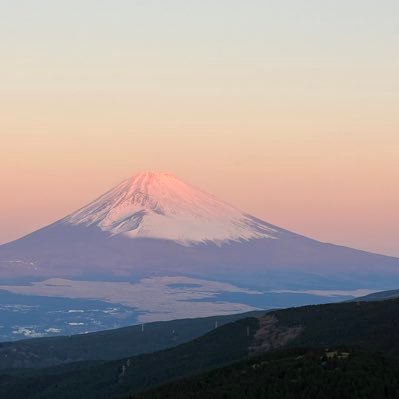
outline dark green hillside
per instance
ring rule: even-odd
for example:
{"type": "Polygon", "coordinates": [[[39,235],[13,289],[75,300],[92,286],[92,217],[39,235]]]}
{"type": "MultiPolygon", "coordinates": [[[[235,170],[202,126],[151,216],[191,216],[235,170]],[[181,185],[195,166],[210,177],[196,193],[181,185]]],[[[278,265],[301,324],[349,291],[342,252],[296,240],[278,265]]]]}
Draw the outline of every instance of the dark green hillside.
{"type": "Polygon", "coordinates": [[[47,367],[72,362],[90,360],[114,360],[145,353],[153,352],[182,344],[203,335],[215,328],[215,321],[220,326],[247,317],[263,314],[265,312],[250,312],[250,313],[220,316],[149,323],[144,326],[144,333],[141,325],[98,332],[64,337],[39,338],[6,343],[0,343],[0,369],[26,367],[47,367]]]}
{"type": "Polygon", "coordinates": [[[399,298],[385,301],[371,302],[352,302],[336,304],[318,305],[286,309],[273,312],[276,316],[280,325],[289,327],[302,326],[302,333],[288,345],[292,346],[321,346],[325,347],[337,345],[353,345],[376,351],[381,351],[391,355],[399,356],[399,298]]]}
{"type": "Polygon", "coordinates": [[[342,349],[326,351],[322,349],[300,349],[284,350],[269,354],[209,372],[200,376],[169,384],[141,394],[127,396],[123,399],[261,399],[386,399],[399,397],[399,361],[384,358],[380,355],[349,349],[342,349]]]}
{"type": "MultiPolygon", "coordinates": [[[[270,370],[273,381],[266,380],[275,391],[259,392],[248,388],[257,383],[258,375],[245,380],[246,372],[242,375],[251,397],[291,398],[296,388],[301,387],[304,397],[331,398],[339,397],[370,398],[395,398],[391,387],[395,387],[399,399],[399,387],[397,383],[397,360],[399,356],[399,299],[386,301],[332,304],[288,309],[270,312],[259,318],[242,319],[214,330],[194,340],[166,350],[132,357],[126,357],[122,360],[72,363],[45,369],[16,369],[5,371],[0,376],[0,398],[15,399],[95,399],[108,398],[138,393],[183,378],[191,377],[240,361],[256,362],[255,358],[269,351],[265,359],[273,363],[270,370]],[[339,364],[327,362],[332,368],[326,367],[319,360],[328,348],[347,346],[352,355],[347,359],[335,359],[339,364]],[[337,385],[342,391],[334,391],[327,387],[337,385]],[[326,388],[324,397],[322,391],[323,384],[326,388]],[[352,392],[353,396],[347,396],[346,392],[352,392]],[[374,385],[378,391],[372,391],[374,385]],[[300,348],[315,348],[310,350],[300,348]]],[[[232,390],[244,395],[239,388],[231,388],[234,381],[241,381],[238,375],[228,372],[225,379],[224,374],[215,374],[215,380],[206,380],[204,397],[218,398],[219,393],[212,393],[216,386],[220,387],[221,397],[234,398],[232,390]],[[229,388],[226,392],[223,387],[225,382],[229,388]]],[[[182,396],[193,389],[192,394],[203,389],[202,376],[198,386],[190,380],[186,391],[182,391],[182,396]]],[[[180,397],[172,385],[171,398],[180,397]]]]}
{"type": "Polygon", "coordinates": [[[114,395],[127,393],[133,390],[137,391],[183,377],[200,373],[213,368],[222,366],[246,357],[248,353],[248,349],[258,325],[258,318],[246,318],[221,327],[195,340],[177,347],[162,351],[138,356],[118,361],[104,362],[85,362],[38,370],[13,370],[0,377],[0,398],[15,399],[50,399],[108,398],[114,395]]]}

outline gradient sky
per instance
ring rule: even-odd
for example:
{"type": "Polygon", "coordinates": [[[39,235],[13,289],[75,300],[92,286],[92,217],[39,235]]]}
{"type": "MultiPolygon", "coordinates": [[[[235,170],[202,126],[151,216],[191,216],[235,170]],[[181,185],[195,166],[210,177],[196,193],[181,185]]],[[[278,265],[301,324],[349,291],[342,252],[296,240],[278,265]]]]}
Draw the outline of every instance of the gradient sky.
{"type": "Polygon", "coordinates": [[[321,240],[399,256],[399,1],[262,0],[111,0],[0,0],[0,184],[0,243],[16,238],[66,215],[140,169],[168,171],[267,221],[321,240]]]}

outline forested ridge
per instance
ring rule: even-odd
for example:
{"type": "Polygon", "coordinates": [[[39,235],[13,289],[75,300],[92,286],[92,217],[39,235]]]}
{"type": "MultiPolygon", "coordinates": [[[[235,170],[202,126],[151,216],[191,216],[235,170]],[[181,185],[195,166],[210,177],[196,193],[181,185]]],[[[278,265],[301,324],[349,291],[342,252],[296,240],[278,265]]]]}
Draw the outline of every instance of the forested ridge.
{"type": "Polygon", "coordinates": [[[107,361],[103,360],[78,362],[44,369],[11,369],[0,373],[0,397],[10,399],[49,399],[168,398],[270,398],[274,399],[287,398],[399,398],[398,370],[399,348],[399,299],[378,302],[354,302],[300,307],[269,312],[259,318],[251,317],[223,325],[192,341],[164,350],[136,356],[127,356],[119,360],[107,361]]]}

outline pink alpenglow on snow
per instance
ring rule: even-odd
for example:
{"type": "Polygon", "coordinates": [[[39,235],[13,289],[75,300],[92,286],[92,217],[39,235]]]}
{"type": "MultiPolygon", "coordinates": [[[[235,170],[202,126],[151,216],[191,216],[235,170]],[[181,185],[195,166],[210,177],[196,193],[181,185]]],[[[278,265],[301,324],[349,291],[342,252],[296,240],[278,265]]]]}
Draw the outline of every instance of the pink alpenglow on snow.
{"type": "Polygon", "coordinates": [[[129,237],[153,238],[171,240],[184,245],[189,245],[193,243],[212,241],[218,243],[229,241],[247,240],[257,238],[278,238],[278,230],[264,223],[258,223],[248,215],[204,192],[182,181],[169,173],[141,172],[126,180],[91,203],[64,219],[65,222],[77,225],[97,226],[113,235],[122,234],[129,237]]]}

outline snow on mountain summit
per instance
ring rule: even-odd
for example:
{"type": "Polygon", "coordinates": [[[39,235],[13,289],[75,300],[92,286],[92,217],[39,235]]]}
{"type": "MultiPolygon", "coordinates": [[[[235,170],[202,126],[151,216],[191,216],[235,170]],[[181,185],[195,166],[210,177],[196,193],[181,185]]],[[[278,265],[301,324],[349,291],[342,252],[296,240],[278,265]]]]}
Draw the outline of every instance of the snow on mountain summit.
{"type": "Polygon", "coordinates": [[[278,238],[280,232],[275,228],[219,200],[208,194],[185,183],[170,173],[152,172],[140,172],[121,183],[91,203],[65,218],[62,222],[77,225],[97,226],[102,230],[113,235],[122,234],[131,238],[152,238],[172,240],[184,245],[212,241],[218,243],[229,241],[247,240],[257,238],[278,238]]]}

